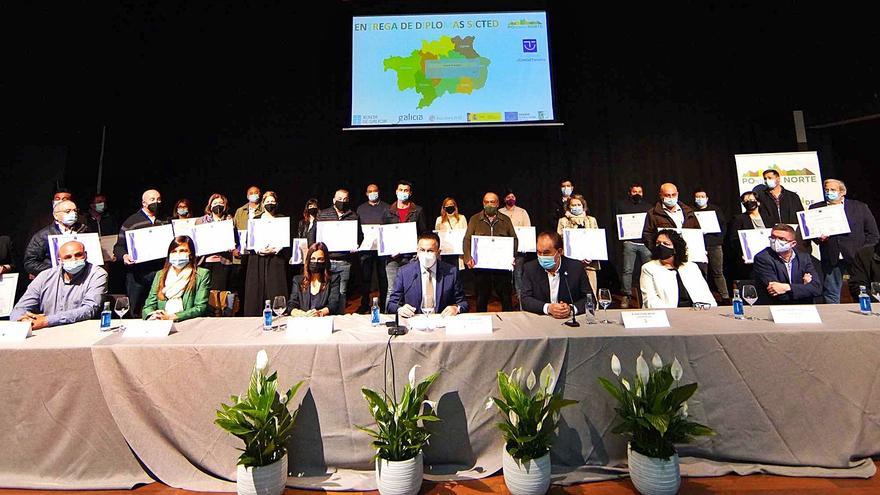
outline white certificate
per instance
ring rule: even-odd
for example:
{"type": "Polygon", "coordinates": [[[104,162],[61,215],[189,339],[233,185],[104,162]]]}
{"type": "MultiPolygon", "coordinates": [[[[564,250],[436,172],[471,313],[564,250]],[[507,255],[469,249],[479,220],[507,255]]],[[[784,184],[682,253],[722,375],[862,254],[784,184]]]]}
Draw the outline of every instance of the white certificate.
{"type": "Polygon", "coordinates": [[[623,214],[617,215],[617,231],[619,240],[641,240],[643,236],[643,232],[647,213],[635,213],[633,214],[623,214]]]}
{"type": "Polygon", "coordinates": [[[378,242],[378,255],[385,256],[409,253],[413,253],[417,251],[417,230],[415,221],[403,223],[381,225],[379,229],[378,242]]]}
{"type": "Polygon", "coordinates": [[[769,247],[770,243],[769,238],[771,231],[770,227],[762,229],[747,229],[738,231],[738,236],[742,250],[745,264],[749,264],[753,263],[755,255],[769,247]]]}
{"type": "Polygon", "coordinates": [[[0,317],[8,317],[13,309],[19,274],[17,273],[6,273],[4,274],[0,274],[0,317]]]}
{"type": "Polygon", "coordinates": [[[495,269],[513,271],[514,253],[514,237],[481,236],[475,235],[471,237],[471,256],[474,262],[474,268],[495,269]]]}
{"type": "Polygon", "coordinates": [[[492,325],[492,315],[458,315],[445,318],[445,331],[446,335],[491,335],[493,330],[492,325]]]}
{"type": "Polygon", "coordinates": [[[608,260],[607,244],[605,234],[605,229],[563,229],[563,233],[564,255],[575,260],[608,260]]]}
{"type": "Polygon", "coordinates": [[[291,241],[290,230],[290,217],[267,218],[250,219],[248,226],[247,243],[248,248],[259,252],[268,249],[273,249],[277,251],[290,246],[291,241]]]}
{"type": "Polygon", "coordinates": [[[9,343],[22,342],[32,335],[31,326],[31,322],[18,322],[0,321],[0,343],[9,343]]]}
{"type": "Polygon", "coordinates": [[[797,213],[798,222],[802,235],[803,239],[811,239],[823,236],[829,236],[843,234],[847,234],[851,232],[843,205],[841,204],[805,210],[797,213]]]}
{"type": "Polygon", "coordinates": [[[378,248],[378,238],[380,225],[374,224],[367,225],[360,225],[363,233],[363,240],[358,250],[361,251],[376,251],[378,248]]]}
{"type": "Polygon", "coordinates": [[[677,232],[681,235],[687,246],[688,250],[688,261],[697,262],[708,263],[708,259],[702,230],[689,228],[679,229],[662,228],[658,231],[669,230],[673,230],[677,232]]]}
{"type": "Polygon", "coordinates": [[[172,224],[175,237],[176,236],[187,236],[192,237],[192,230],[195,226],[198,218],[190,218],[186,219],[172,219],[172,224]]]}
{"type": "Polygon", "coordinates": [[[192,236],[196,249],[196,256],[203,256],[223,252],[233,251],[236,247],[233,221],[231,219],[222,221],[198,224],[192,228],[192,236]]]}
{"type": "Polygon", "coordinates": [[[515,227],[515,231],[518,239],[518,252],[523,253],[529,253],[536,252],[536,229],[533,225],[528,227],[515,227]]]}
{"type": "Polygon", "coordinates": [[[118,235],[105,235],[100,237],[100,243],[102,252],[102,256],[105,261],[109,261],[113,259],[114,253],[114,247],[118,239],[118,235]]]}
{"type": "Polygon", "coordinates": [[[815,305],[784,305],[782,306],[770,306],[771,315],[775,324],[821,324],[821,319],[815,305]]]}
{"type": "Polygon", "coordinates": [[[159,259],[163,259],[167,257],[169,245],[175,236],[171,224],[155,226],[132,230],[127,230],[125,233],[126,244],[129,256],[135,263],[140,263],[159,259]]]}
{"type": "Polygon", "coordinates": [[[291,265],[303,264],[303,260],[308,248],[308,240],[304,238],[293,238],[291,245],[291,252],[292,254],[289,263],[291,265]]]}
{"type": "Polygon", "coordinates": [[[721,228],[719,224],[717,215],[715,211],[695,211],[695,215],[699,222],[701,229],[704,234],[708,234],[721,233],[721,228]]]}
{"type": "Polygon", "coordinates": [[[49,255],[53,268],[58,265],[58,249],[64,244],[69,241],[75,240],[83,243],[87,254],[88,261],[93,264],[103,266],[104,262],[104,255],[101,244],[101,240],[97,233],[83,233],[79,234],[48,235],[49,255]]]}
{"type": "Polygon", "coordinates": [[[466,229],[455,229],[451,230],[433,230],[440,237],[440,243],[441,255],[463,255],[463,243],[466,229]]]}
{"type": "Polygon", "coordinates": [[[349,252],[358,249],[357,234],[357,227],[359,222],[356,220],[346,220],[342,221],[316,221],[316,241],[325,243],[331,252],[349,252]]]}

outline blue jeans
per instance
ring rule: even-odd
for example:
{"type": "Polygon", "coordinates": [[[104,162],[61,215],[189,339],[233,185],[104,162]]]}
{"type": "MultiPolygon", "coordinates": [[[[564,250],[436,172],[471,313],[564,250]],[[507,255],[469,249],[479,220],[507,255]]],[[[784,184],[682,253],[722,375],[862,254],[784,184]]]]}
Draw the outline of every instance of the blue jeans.
{"type": "Polygon", "coordinates": [[[330,269],[331,275],[339,274],[340,280],[340,293],[342,306],[345,307],[346,298],[348,281],[349,281],[351,269],[351,264],[349,261],[341,260],[330,260],[331,265],[330,269]]]}
{"type": "Polygon", "coordinates": [[[621,284],[622,291],[624,295],[631,297],[632,279],[635,265],[638,258],[639,264],[643,264],[651,260],[651,251],[643,244],[630,241],[624,241],[623,248],[623,272],[621,284]]]}
{"type": "Polygon", "coordinates": [[[823,286],[823,297],[826,304],[840,304],[841,289],[843,281],[843,274],[846,269],[842,262],[833,267],[825,267],[823,286]]]}

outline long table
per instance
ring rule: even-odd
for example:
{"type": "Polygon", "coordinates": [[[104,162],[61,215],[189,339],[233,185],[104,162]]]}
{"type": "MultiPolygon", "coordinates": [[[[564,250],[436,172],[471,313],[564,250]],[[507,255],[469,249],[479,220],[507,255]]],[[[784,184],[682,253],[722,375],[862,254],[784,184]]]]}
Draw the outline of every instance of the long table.
{"type": "MultiPolygon", "coordinates": [[[[569,328],[548,317],[519,312],[493,315],[493,335],[453,337],[440,330],[410,333],[392,340],[396,382],[402,385],[411,366],[420,365],[419,376],[441,371],[431,393],[443,422],[430,425],[434,434],[425,452],[426,478],[441,480],[488,477],[500,469],[503,443],[496,428],[497,410],[485,410],[486,399],[496,393],[496,372],[519,366],[538,372],[549,361],[561,374],[558,391],[581,402],[563,411],[557,440],[551,453],[555,483],[567,484],[625,476],[625,442],[609,431],[614,423],[614,404],[597,382],[597,376],[610,376],[609,357],[616,352],[630,375],[637,355],[659,353],[666,361],[677,355],[684,368],[684,382],[697,381],[701,387],[688,405],[691,416],[715,429],[718,434],[680,448],[683,475],[696,476],[762,472],[786,475],[868,477],[875,473],[869,457],[880,453],[880,318],[860,315],[855,305],[819,306],[823,325],[777,325],[768,321],[736,321],[729,317],[730,308],[668,310],[671,328],[634,330],[612,323],[569,328]]],[[[0,486],[28,488],[127,488],[154,478],[173,487],[203,491],[233,491],[238,441],[212,424],[219,404],[246,389],[257,351],[265,348],[282,387],[306,380],[294,402],[302,404],[291,442],[289,486],[333,490],[375,489],[370,438],[353,427],[372,422],[360,387],[382,388],[386,331],[370,326],[367,316],[350,315],[334,319],[337,331],[325,341],[291,339],[279,332],[263,332],[260,318],[203,318],[176,324],[176,332],[162,339],[140,339],[99,333],[96,321],[43,330],[23,343],[0,346],[0,387],[8,420],[0,438],[0,486]]],[[[766,318],[769,309],[757,307],[752,312],[766,318]]],[[[619,319],[618,311],[608,311],[612,320],[619,319]]]]}

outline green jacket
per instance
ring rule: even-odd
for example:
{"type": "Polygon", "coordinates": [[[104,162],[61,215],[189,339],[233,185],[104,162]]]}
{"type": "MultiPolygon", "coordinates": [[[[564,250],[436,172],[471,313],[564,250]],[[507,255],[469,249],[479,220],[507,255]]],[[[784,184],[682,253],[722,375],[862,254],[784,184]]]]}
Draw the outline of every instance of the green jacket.
{"type": "MultiPolygon", "coordinates": [[[[208,303],[211,284],[211,272],[207,269],[201,268],[197,268],[197,277],[195,290],[191,291],[185,292],[183,298],[183,310],[177,313],[176,321],[181,321],[202,316],[206,314],[208,303]]],[[[147,319],[150,314],[158,310],[164,310],[167,301],[158,299],[157,292],[159,281],[163,271],[159,271],[154,278],[150,292],[146,300],[142,313],[142,318],[147,319]]]]}

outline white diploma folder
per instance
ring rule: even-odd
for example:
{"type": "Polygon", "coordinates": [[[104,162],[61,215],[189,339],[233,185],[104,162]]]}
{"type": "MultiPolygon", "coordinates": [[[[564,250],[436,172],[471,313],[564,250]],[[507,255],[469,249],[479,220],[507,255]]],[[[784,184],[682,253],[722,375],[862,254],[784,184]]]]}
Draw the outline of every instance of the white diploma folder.
{"type": "Polygon", "coordinates": [[[646,217],[647,213],[635,213],[633,214],[621,214],[617,215],[617,232],[619,240],[632,240],[641,241],[646,217]]]}
{"type": "Polygon", "coordinates": [[[357,234],[358,220],[345,220],[341,221],[316,221],[316,241],[325,243],[331,252],[349,252],[358,249],[357,234]]]}
{"type": "Polygon", "coordinates": [[[88,261],[94,265],[104,266],[104,255],[100,238],[97,233],[81,233],[77,234],[50,235],[47,237],[49,248],[49,255],[53,268],[58,265],[58,249],[67,242],[74,240],[83,243],[87,254],[88,261]]]}
{"type": "Polygon", "coordinates": [[[441,255],[463,255],[463,242],[466,231],[466,229],[453,229],[451,230],[434,230],[440,239],[440,243],[441,255]]]}
{"type": "Polygon", "coordinates": [[[378,233],[378,255],[384,256],[408,253],[413,253],[417,251],[417,230],[415,221],[403,223],[380,225],[378,233]]]}
{"type": "Polygon", "coordinates": [[[259,252],[268,249],[273,249],[277,252],[284,248],[290,247],[291,242],[290,229],[290,217],[277,217],[273,218],[259,218],[250,220],[248,224],[247,243],[247,248],[259,252]]]}
{"type": "Polygon", "coordinates": [[[536,228],[532,225],[527,227],[515,227],[515,231],[518,239],[518,252],[523,253],[531,253],[536,252],[536,228]]]}
{"type": "Polygon", "coordinates": [[[233,221],[231,219],[222,221],[199,224],[194,226],[192,230],[192,238],[196,247],[196,256],[203,256],[223,252],[233,251],[236,247],[233,221]]]}
{"type": "Polygon", "coordinates": [[[471,237],[471,257],[474,262],[474,268],[493,269],[512,271],[514,259],[514,237],[482,236],[475,235],[471,237]]]}
{"type": "Polygon", "coordinates": [[[169,245],[175,236],[171,224],[154,226],[131,230],[126,230],[125,235],[126,243],[129,256],[135,263],[140,263],[159,259],[163,259],[167,257],[169,245]]]}
{"type": "Polygon", "coordinates": [[[605,229],[581,229],[576,228],[572,229],[563,229],[563,235],[564,255],[575,260],[588,260],[592,261],[601,260],[608,260],[608,255],[605,229]]]}
{"type": "Polygon", "coordinates": [[[803,239],[811,239],[826,236],[830,236],[842,234],[847,234],[851,232],[843,205],[841,204],[806,210],[797,213],[798,223],[803,239]]]}
{"type": "Polygon", "coordinates": [[[701,229],[704,234],[708,234],[721,233],[721,228],[718,221],[717,213],[714,211],[695,211],[695,215],[699,222],[701,229]]]}

